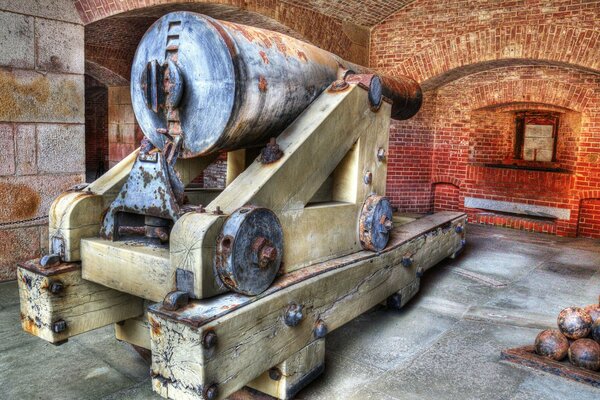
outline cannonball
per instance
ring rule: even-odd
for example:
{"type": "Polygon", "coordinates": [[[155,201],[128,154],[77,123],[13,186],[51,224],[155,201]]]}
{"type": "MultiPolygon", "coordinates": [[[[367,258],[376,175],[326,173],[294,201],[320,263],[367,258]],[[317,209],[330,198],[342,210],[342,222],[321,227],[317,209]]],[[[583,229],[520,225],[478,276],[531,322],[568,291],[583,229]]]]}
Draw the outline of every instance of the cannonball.
{"type": "Polygon", "coordinates": [[[572,364],[576,366],[595,371],[600,369],[600,344],[590,339],[580,339],[573,342],[568,351],[569,359],[572,364]]]}
{"type": "Polygon", "coordinates": [[[593,340],[594,340],[600,344],[600,319],[598,320],[596,320],[592,325],[591,332],[590,334],[593,340]]]}
{"type": "Polygon", "coordinates": [[[559,314],[557,321],[559,329],[567,338],[574,339],[578,339],[586,337],[590,332],[592,321],[591,316],[581,308],[577,307],[570,307],[562,310],[559,314]]]}
{"type": "Polygon", "coordinates": [[[543,356],[559,361],[565,358],[567,355],[569,347],[569,341],[559,330],[553,329],[549,329],[543,331],[538,334],[535,340],[535,350],[537,354],[543,356]]]}
{"type": "Polygon", "coordinates": [[[592,320],[592,322],[596,322],[600,317],[600,305],[598,304],[592,304],[585,307],[584,306],[584,311],[588,313],[590,316],[592,320]]]}

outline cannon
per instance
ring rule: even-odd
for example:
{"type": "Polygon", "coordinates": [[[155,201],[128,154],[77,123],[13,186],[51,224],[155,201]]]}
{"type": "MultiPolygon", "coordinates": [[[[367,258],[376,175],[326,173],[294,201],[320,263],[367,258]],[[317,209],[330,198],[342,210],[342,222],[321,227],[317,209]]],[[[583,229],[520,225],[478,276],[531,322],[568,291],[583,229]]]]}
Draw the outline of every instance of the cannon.
{"type": "Polygon", "coordinates": [[[422,274],[443,259],[456,256],[465,246],[466,215],[458,212],[442,212],[415,219],[395,217],[390,201],[385,197],[390,119],[408,119],[418,111],[422,98],[420,86],[410,78],[383,76],[304,42],[271,31],[220,21],[190,11],[165,14],[151,26],[139,44],[132,66],[131,95],[136,118],[145,136],[139,148],[91,184],[68,191],[55,200],[49,213],[49,255],[18,265],[22,329],[57,345],[78,334],[114,323],[116,338],[152,351],[152,388],[163,397],[174,399],[222,399],[246,385],[280,399],[290,398],[323,371],[326,334],[380,303],[398,310],[418,292],[422,274]],[[190,189],[189,183],[225,151],[227,155],[227,185],[220,191],[190,189]]]}

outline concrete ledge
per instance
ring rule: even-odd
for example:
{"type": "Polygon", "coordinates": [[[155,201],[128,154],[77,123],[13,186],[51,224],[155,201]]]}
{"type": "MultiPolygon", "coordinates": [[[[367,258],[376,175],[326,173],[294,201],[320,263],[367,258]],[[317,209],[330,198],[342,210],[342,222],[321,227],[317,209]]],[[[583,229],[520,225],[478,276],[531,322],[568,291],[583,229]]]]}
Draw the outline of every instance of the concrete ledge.
{"type": "Polygon", "coordinates": [[[562,220],[570,220],[570,210],[554,207],[534,205],[522,203],[493,200],[469,197],[465,197],[464,202],[464,207],[471,208],[489,210],[520,214],[531,216],[549,218],[556,218],[562,220]]]}

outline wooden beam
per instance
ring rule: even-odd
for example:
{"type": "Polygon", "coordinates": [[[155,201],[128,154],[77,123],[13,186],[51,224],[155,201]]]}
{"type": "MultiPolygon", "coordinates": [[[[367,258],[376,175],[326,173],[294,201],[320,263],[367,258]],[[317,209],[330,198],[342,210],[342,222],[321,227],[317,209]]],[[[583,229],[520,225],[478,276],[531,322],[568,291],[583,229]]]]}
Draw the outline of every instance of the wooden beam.
{"type": "Polygon", "coordinates": [[[97,238],[90,238],[81,240],[82,253],[83,279],[87,280],[155,302],[162,301],[168,292],[175,290],[175,272],[171,267],[169,259],[169,250],[167,246],[150,246],[135,242],[113,241],[97,238]]]}
{"type": "Polygon", "coordinates": [[[325,365],[325,339],[323,338],[314,341],[281,363],[266,371],[257,378],[247,384],[247,386],[281,400],[293,399],[298,392],[322,373],[325,365]]]}
{"type": "Polygon", "coordinates": [[[457,251],[463,244],[463,236],[456,231],[456,226],[465,222],[466,216],[460,213],[444,212],[425,217],[394,230],[390,245],[380,253],[363,251],[301,269],[282,276],[265,292],[253,298],[231,293],[205,300],[194,301],[178,311],[167,311],[159,305],[151,306],[149,310],[151,333],[153,389],[164,397],[175,399],[200,399],[206,390],[216,388],[220,399],[226,397],[260,375],[267,369],[283,361],[315,340],[314,329],[317,322],[322,321],[330,332],[341,326],[415,280],[417,274],[457,251]],[[297,326],[288,326],[283,322],[286,311],[291,304],[302,305],[304,317],[297,326]],[[217,346],[206,348],[202,345],[204,337],[209,331],[217,335],[217,346]],[[401,260],[407,256],[413,259],[412,265],[403,267],[401,260]]]}
{"type": "Polygon", "coordinates": [[[33,260],[19,265],[17,273],[21,310],[20,318],[23,329],[32,334],[53,343],[62,342],[73,336],[104,326],[144,314],[143,299],[86,281],[82,279],[81,268],[78,263],[63,263],[44,269],[39,266],[39,260],[33,260]]]}

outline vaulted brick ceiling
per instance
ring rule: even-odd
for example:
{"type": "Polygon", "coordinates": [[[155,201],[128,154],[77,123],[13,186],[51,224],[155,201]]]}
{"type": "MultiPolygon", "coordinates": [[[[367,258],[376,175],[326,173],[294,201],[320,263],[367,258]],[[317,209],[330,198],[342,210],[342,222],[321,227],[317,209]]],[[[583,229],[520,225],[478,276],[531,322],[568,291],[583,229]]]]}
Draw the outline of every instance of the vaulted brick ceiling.
{"type": "Polygon", "coordinates": [[[354,24],[371,28],[405,6],[413,2],[415,0],[285,0],[281,2],[308,8],[323,14],[342,20],[350,21],[354,24]]]}
{"type": "MultiPolygon", "coordinates": [[[[209,4],[203,1],[193,2],[165,1],[171,4],[162,4],[139,8],[136,6],[115,11],[114,4],[121,6],[128,3],[111,3],[104,0],[74,0],[84,21],[89,22],[85,28],[87,70],[88,74],[109,85],[115,83],[114,79],[107,81],[100,68],[104,68],[124,79],[128,79],[132,59],[136,48],[145,31],[155,20],[166,13],[178,10],[188,10],[208,15],[215,18],[259,27],[280,32],[290,36],[305,40],[336,53],[352,61],[364,64],[368,63],[368,43],[369,29],[414,0],[344,0],[340,1],[318,0],[283,0],[272,4],[259,1],[247,1],[237,4],[238,0],[225,1],[221,4],[209,4]]],[[[155,4],[159,2],[151,0],[146,4],[155,4]]]]}

